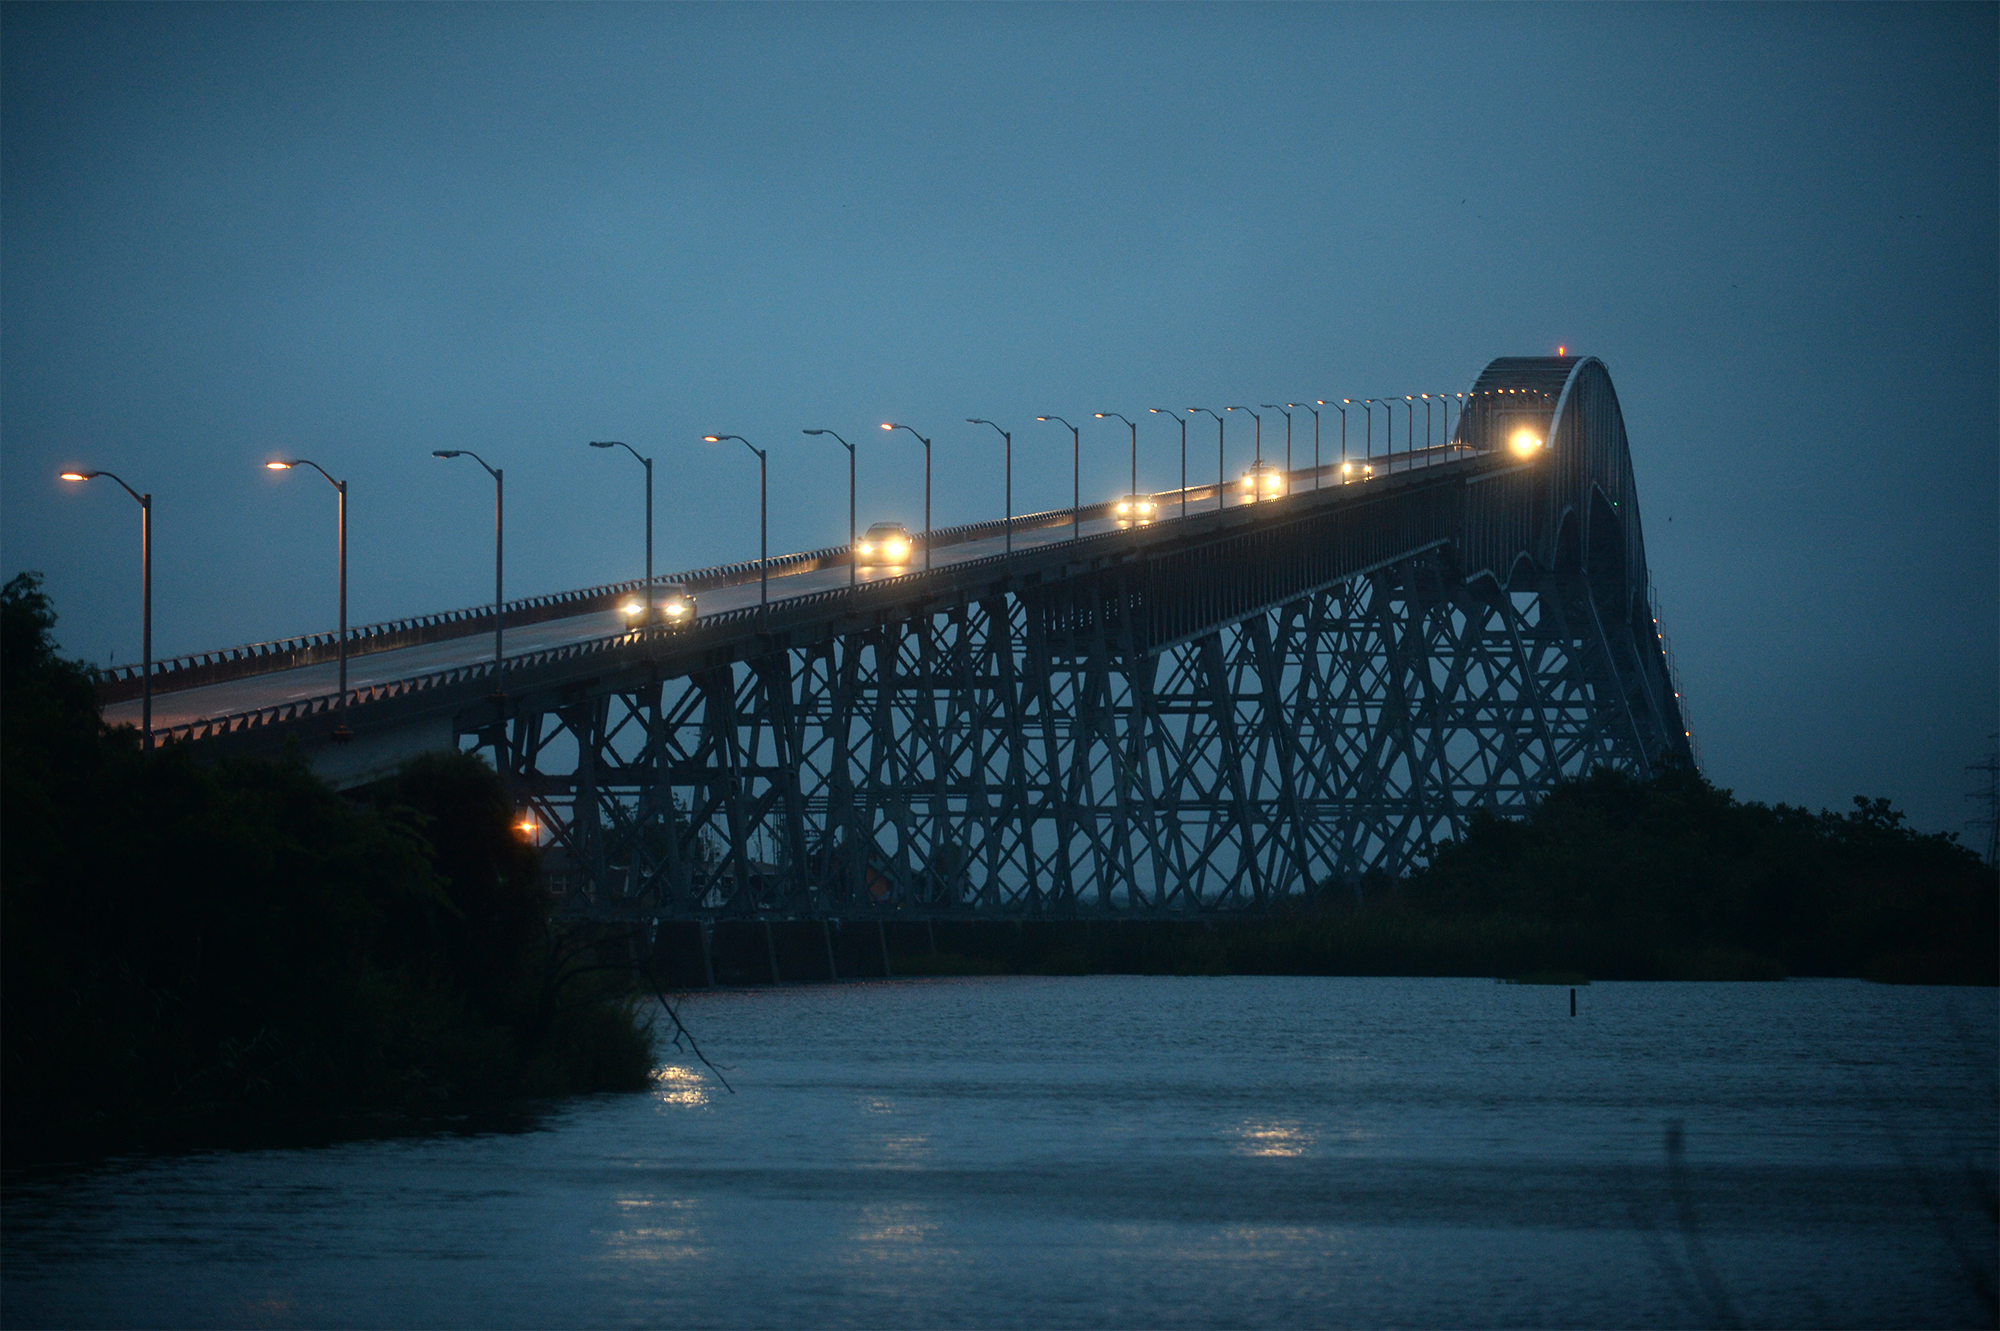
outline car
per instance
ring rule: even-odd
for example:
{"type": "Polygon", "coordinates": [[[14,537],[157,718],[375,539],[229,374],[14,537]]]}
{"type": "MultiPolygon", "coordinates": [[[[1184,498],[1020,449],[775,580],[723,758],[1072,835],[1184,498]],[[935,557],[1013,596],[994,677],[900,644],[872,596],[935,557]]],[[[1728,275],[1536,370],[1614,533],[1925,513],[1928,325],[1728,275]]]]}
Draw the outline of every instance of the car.
{"type": "MultiPolygon", "coordinates": [[[[685,583],[667,583],[660,586],[654,595],[655,622],[670,630],[685,629],[697,616],[697,600],[690,588],[685,583]]],[[[633,597],[619,607],[629,626],[636,629],[641,626],[645,606],[639,598],[633,597]]]]}
{"type": "Polygon", "coordinates": [[[916,544],[906,525],[893,522],[880,522],[871,525],[857,542],[853,558],[856,567],[886,566],[902,566],[910,562],[916,544]]]}
{"type": "Polygon", "coordinates": [[[684,629],[697,617],[697,597],[685,583],[670,583],[663,586],[656,605],[663,623],[670,629],[684,629]]]}
{"type": "Polygon", "coordinates": [[[1246,471],[1242,479],[1242,488],[1245,501],[1252,502],[1277,498],[1283,496],[1285,485],[1285,474],[1279,467],[1268,463],[1257,463],[1246,471]]]}
{"type": "Polygon", "coordinates": [[[1342,462],[1340,469],[1340,479],[1343,484],[1371,479],[1374,471],[1372,464],[1349,462],[1342,462]]]}
{"type": "Polygon", "coordinates": [[[1121,526],[1127,527],[1150,523],[1156,515],[1157,503],[1151,495],[1127,494],[1114,501],[1112,506],[1114,515],[1121,526]]]}

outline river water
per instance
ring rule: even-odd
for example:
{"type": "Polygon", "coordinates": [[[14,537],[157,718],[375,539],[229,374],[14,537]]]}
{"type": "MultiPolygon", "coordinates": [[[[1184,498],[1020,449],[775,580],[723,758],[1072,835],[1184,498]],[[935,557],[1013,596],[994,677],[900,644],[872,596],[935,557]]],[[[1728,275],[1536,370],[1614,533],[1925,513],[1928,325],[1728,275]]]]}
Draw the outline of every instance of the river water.
{"type": "Polygon", "coordinates": [[[1991,1325],[1996,1240],[1991,1211],[1999,1122],[1995,991],[1840,983],[1594,985],[1571,991],[1468,980],[1078,977],[909,981],[694,994],[681,1013],[736,1092],[669,1047],[650,1093],[569,1100],[523,1131],[141,1160],[7,1180],[0,1315],[8,1326],[983,1326],[1991,1325]]]}

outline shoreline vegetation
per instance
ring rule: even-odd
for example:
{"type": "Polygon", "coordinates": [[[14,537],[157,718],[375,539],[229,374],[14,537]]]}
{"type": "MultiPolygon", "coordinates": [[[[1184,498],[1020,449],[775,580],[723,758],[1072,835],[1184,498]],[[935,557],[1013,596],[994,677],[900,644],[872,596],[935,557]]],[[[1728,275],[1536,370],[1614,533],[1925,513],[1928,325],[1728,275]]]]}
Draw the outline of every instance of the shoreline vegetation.
{"type": "Polygon", "coordinates": [[[541,1096],[643,1088],[651,1078],[654,1039],[632,973],[594,966],[587,947],[552,929],[536,851],[512,832],[513,814],[496,774],[473,755],[425,756],[358,798],[333,792],[298,760],[198,762],[187,745],[143,753],[134,730],[103,727],[89,668],[56,655],[53,610],[32,574],[0,588],[0,1078],[6,1164],[86,1158],[127,1150],[325,1140],[412,1125],[480,1121],[541,1096]]]}
{"type": "MultiPolygon", "coordinates": [[[[664,935],[642,971],[622,934],[560,925],[497,774],[474,755],[427,756],[365,792],[335,793],[297,759],[200,762],[187,745],[142,753],[135,731],[103,726],[90,668],[57,654],[54,611],[35,574],[20,574],[0,591],[0,1117],[8,1166],[150,1149],[328,1140],[410,1127],[506,1124],[543,1098],[650,1084],[655,983],[692,982],[664,935]]],[[[1885,800],[1861,800],[1845,815],[1741,803],[1689,770],[1670,770],[1647,782],[1602,770],[1556,788],[1523,819],[1483,814],[1408,876],[1326,884],[1261,916],[1202,920],[889,921],[873,940],[894,976],[1109,973],[1475,976],[1560,985],[1612,979],[1767,980],[1793,976],[1852,976],[1889,982],[1993,985],[2000,980],[2000,877],[1950,836],[1914,833],[1885,800]]],[[[767,979],[784,923],[765,926],[739,966],[717,952],[714,977],[723,984],[767,979]]],[[[832,966],[831,936],[816,924],[818,955],[832,966]]]]}
{"type": "Polygon", "coordinates": [[[1740,802],[1695,772],[1674,767],[1645,782],[1607,768],[1558,785],[1523,818],[1476,813],[1463,837],[1436,845],[1428,862],[1398,881],[1379,874],[1354,885],[1330,884],[1259,916],[1209,921],[1040,921],[1010,937],[1003,926],[937,922],[927,931],[898,925],[890,960],[896,974],[1121,973],[1480,976],[1530,983],[1579,984],[1597,980],[1771,981],[1792,977],[1850,977],[1882,983],[2000,985],[2000,875],[1949,834],[1919,834],[1884,800],[1857,799],[1846,815],[1740,802]]]}

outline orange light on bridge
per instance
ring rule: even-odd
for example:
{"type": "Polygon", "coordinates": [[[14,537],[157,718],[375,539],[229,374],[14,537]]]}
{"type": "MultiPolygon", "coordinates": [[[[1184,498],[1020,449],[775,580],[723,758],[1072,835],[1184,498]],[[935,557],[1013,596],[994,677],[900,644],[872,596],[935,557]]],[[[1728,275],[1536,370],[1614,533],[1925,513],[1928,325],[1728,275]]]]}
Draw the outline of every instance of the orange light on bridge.
{"type": "Polygon", "coordinates": [[[1511,449],[1516,455],[1526,457],[1542,447],[1542,440],[1531,431],[1524,428],[1515,432],[1510,441],[1511,449]]]}
{"type": "Polygon", "coordinates": [[[272,461],[265,464],[266,468],[274,471],[291,469],[292,464],[288,462],[278,461],[272,461]]]}
{"type": "Polygon", "coordinates": [[[524,816],[516,827],[523,837],[531,840],[535,839],[539,831],[539,825],[533,816],[524,816]]]}
{"type": "Polygon", "coordinates": [[[1558,357],[1561,358],[1566,355],[1566,347],[1559,345],[1558,350],[1558,357]]]}
{"type": "Polygon", "coordinates": [[[59,479],[71,482],[81,482],[88,478],[81,473],[71,471],[59,474],[59,479]]]}

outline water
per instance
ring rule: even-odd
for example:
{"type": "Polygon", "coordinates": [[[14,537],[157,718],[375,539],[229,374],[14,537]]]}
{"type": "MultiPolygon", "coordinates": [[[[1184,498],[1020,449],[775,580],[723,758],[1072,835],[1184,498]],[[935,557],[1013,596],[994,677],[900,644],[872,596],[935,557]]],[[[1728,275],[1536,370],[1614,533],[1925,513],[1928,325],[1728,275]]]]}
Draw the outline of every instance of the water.
{"type": "Polygon", "coordinates": [[[823,1326],[1990,1325],[1996,1231],[1988,1212],[1999,1129],[1995,992],[1811,982],[1760,985],[1601,984],[1570,991],[1465,980],[1085,977],[919,981],[694,995],[682,1013],[737,1088],[733,1096],[672,1050],[651,1093],[567,1101],[531,1132],[359,1142],[331,1148],[207,1154],[8,1180],[0,1311],[7,1325],[823,1326]],[[1666,1145],[1670,1122],[1684,1123],[1682,1165],[1673,1168],[1666,1145]]]}

